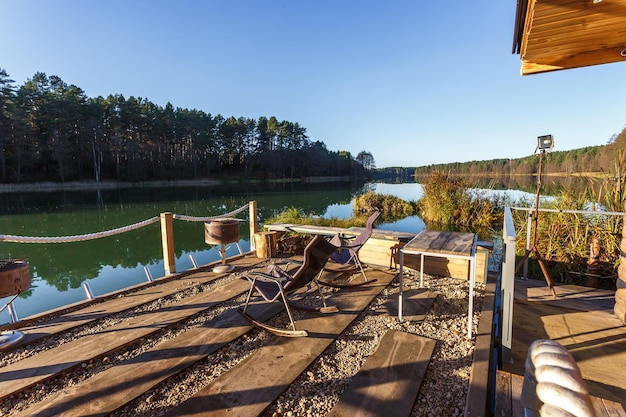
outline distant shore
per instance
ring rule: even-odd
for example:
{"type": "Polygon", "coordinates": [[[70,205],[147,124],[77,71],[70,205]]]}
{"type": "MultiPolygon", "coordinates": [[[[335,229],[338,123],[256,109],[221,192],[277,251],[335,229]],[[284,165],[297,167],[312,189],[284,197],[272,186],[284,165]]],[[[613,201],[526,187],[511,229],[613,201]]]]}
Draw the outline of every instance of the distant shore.
{"type": "Polygon", "coordinates": [[[348,182],[352,178],[345,176],[334,176],[332,177],[316,177],[273,179],[262,180],[254,179],[210,179],[188,180],[164,181],[127,182],[113,181],[104,181],[100,182],[92,181],[80,181],[60,183],[54,182],[21,183],[5,184],[0,184],[0,193],[23,192],[46,192],[61,191],[104,190],[143,187],[170,187],[175,186],[180,187],[195,186],[215,186],[231,184],[274,183],[317,183],[348,182]]]}

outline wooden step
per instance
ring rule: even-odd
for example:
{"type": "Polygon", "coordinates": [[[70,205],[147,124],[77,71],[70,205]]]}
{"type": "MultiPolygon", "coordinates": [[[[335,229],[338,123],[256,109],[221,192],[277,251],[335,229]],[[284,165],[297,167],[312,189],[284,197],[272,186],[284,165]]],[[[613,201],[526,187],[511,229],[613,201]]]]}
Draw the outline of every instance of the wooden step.
{"type": "Polygon", "coordinates": [[[297,322],[297,327],[307,331],[310,336],[299,338],[276,338],[275,342],[261,347],[233,368],[199,391],[189,399],[173,409],[168,415],[173,416],[186,416],[209,415],[213,417],[227,416],[256,417],[281,395],[280,394],[331,344],[388,284],[395,276],[387,272],[375,270],[367,273],[372,282],[352,289],[344,289],[333,295],[333,303],[339,307],[339,313],[326,315],[310,314],[297,322]]]}
{"type": "Polygon", "coordinates": [[[333,417],[376,417],[409,416],[411,412],[437,341],[413,334],[394,330],[390,330],[383,337],[376,351],[368,358],[328,416],[333,417]]]}
{"type": "MultiPolygon", "coordinates": [[[[140,284],[143,288],[123,296],[103,301],[97,298],[92,301],[84,302],[84,307],[58,316],[49,320],[45,320],[33,323],[33,319],[28,318],[19,323],[5,326],[7,328],[15,328],[24,334],[24,338],[10,349],[14,349],[38,341],[46,337],[66,331],[95,321],[110,315],[122,312],[176,293],[186,288],[209,283],[225,276],[227,274],[218,274],[207,271],[200,271],[191,275],[184,275],[175,279],[168,278],[166,282],[157,280],[150,284],[140,284]]],[[[247,257],[236,261],[232,264],[242,268],[248,268],[265,261],[254,257],[247,257]]]]}
{"type": "MultiPolygon", "coordinates": [[[[60,415],[71,416],[103,416],[115,411],[152,388],[165,379],[193,365],[204,358],[252,329],[251,325],[246,321],[233,309],[200,327],[194,328],[147,351],[125,362],[119,366],[114,366],[76,385],[69,387],[22,411],[13,417],[29,416],[52,417],[60,415]]],[[[283,307],[278,303],[261,305],[254,305],[250,307],[258,317],[266,319],[280,311],[283,307]]]]}
{"type": "MultiPolygon", "coordinates": [[[[88,379],[54,394],[15,416],[55,416],[60,414],[80,416],[85,415],[105,415],[123,406],[167,378],[191,366],[230,342],[251,330],[252,326],[233,309],[219,316],[200,327],[191,329],[170,340],[160,344],[130,360],[119,363],[88,379]]],[[[17,373],[14,369],[0,368],[15,375],[12,384],[17,390],[49,378],[63,371],[104,354],[104,350],[110,351],[122,346],[213,306],[217,303],[244,293],[250,288],[247,280],[234,280],[214,289],[183,300],[158,311],[145,313],[134,323],[123,322],[94,335],[89,335],[80,339],[13,365],[22,370],[17,373]]],[[[264,321],[281,311],[283,307],[281,303],[250,305],[251,312],[264,321]]],[[[4,388],[0,371],[0,392],[4,388]]],[[[334,274],[326,274],[332,278],[334,274]]]]}
{"type": "Polygon", "coordinates": [[[120,349],[138,340],[188,318],[219,303],[244,293],[250,286],[245,280],[234,280],[214,290],[201,293],[194,296],[188,297],[180,302],[163,309],[147,312],[131,320],[126,320],[95,333],[86,335],[80,338],[6,366],[0,368],[0,399],[38,383],[42,382],[62,372],[70,369],[90,360],[120,349]]]}
{"type": "MultiPolygon", "coordinates": [[[[425,318],[436,298],[436,295],[425,288],[421,288],[417,289],[411,289],[403,291],[403,320],[417,323],[422,322],[425,318]]],[[[384,305],[385,313],[392,317],[398,317],[398,297],[397,293],[387,300],[384,305]]]]}

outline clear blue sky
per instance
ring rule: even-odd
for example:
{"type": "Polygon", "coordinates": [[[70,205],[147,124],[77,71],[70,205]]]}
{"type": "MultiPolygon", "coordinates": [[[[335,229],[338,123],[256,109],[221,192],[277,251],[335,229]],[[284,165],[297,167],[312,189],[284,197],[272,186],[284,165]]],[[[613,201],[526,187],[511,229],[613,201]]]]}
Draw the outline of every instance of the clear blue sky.
{"type": "Polygon", "coordinates": [[[324,141],[330,150],[347,150],[356,156],[362,149],[372,153],[378,167],[424,165],[449,162],[522,157],[533,153],[538,135],[554,134],[557,151],[607,143],[626,126],[626,62],[522,77],[519,56],[511,54],[516,0],[429,2],[418,0],[371,1],[289,0],[120,1],[62,0],[0,0],[0,65],[19,86],[39,70],[82,88],[89,97],[116,95],[143,97],[163,107],[169,101],[176,107],[198,109],[214,115],[257,118],[263,115],[304,125],[311,140],[324,141]]]}

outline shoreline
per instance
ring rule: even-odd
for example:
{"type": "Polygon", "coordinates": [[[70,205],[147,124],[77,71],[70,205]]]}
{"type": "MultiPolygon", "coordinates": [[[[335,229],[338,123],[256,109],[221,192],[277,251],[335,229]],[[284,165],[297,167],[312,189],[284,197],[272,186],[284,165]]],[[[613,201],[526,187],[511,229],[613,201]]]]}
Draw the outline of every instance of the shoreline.
{"type": "Polygon", "coordinates": [[[296,178],[274,179],[209,179],[187,180],[166,180],[134,182],[108,181],[97,182],[95,181],[73,181],[62,183],[50,182],[22,183],[0,184],[0,193],[29,192],[79,191],[102,190],[133,188],[166,187],[177,186],[183,187],[196,186],[210,187],[215,186],[239,184],[248,184],[269,183],[273,184],[286,183],[329,183],[350,182],[352,178],[345,176],[333,176],[329,177],[312,177],[296,178]]]}

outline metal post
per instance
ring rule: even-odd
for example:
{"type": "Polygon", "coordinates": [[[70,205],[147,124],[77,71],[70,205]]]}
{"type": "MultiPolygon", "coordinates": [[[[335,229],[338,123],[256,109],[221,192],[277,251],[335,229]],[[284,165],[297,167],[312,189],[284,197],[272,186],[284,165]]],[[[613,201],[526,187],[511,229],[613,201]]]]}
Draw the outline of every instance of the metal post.
{"type": "Polygon", "coordinates": [[[89,285],[86,281],[84,284],[83,282],[83,287],[85,291],[86,295],[89,300],[93,300],[95,298],[89,285]]]}
{"type": "Polygon", "coordinates": [[[8,305],[8,311],[10,315],[12,322],[15,323],[19,321],[19,318],[12,301],[8,305]]]}
{"type": "Polygon", "coordinates": [[[193,254],[189,254],[189,257],[195,269],[198,269],[198,265],[193,254]]]}
{"type": "Polygon", "coordinates": [[[153,282],[154,281],[150,270],[149,270],[148,266],[144,266],[144,271],[146,275],[149,282],[153,282]]]}

